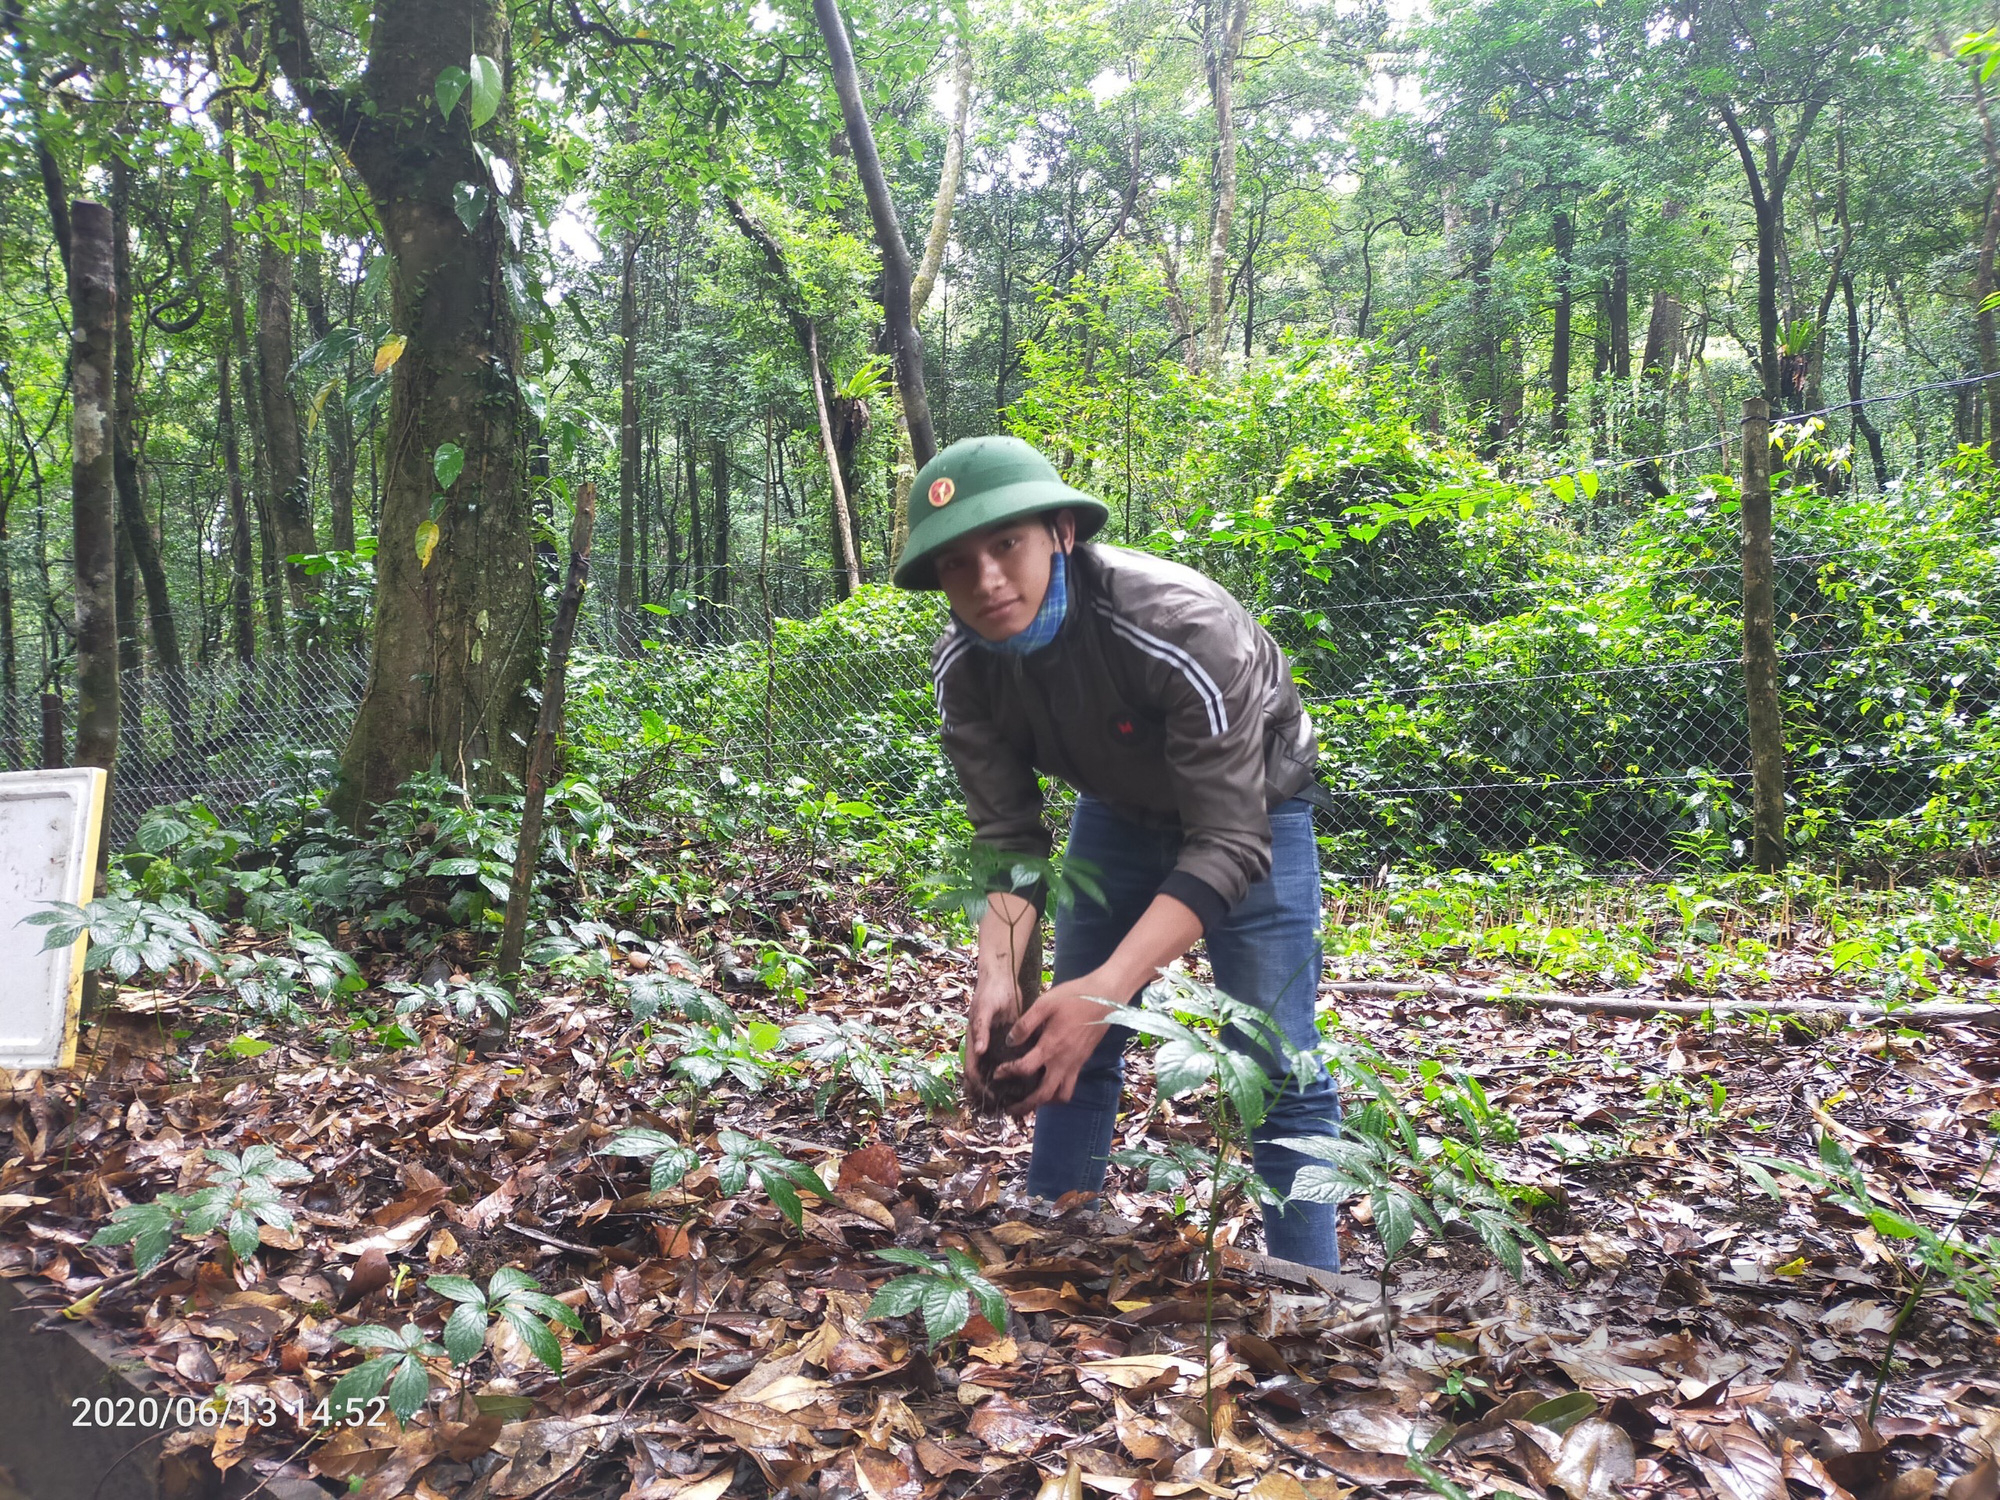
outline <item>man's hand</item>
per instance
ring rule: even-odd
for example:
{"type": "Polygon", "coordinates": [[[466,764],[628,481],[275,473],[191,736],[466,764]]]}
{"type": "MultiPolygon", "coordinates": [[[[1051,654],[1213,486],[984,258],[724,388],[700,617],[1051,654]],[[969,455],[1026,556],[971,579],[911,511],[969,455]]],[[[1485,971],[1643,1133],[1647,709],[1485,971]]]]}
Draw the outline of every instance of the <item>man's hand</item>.
{"type": "Polygon", "coordinates": [[[1049,989],[1014,1026],[1011,1038],[1018,1044],[1033,1042],[1032,1051],[996,1070],[996,1077],[1018,1076],[1031,1077],[1042,1069],[1042,1084],[1011,1111],[1023,1116],[1050,1102],[1067,1102],[1073,1093],[1079,1072],[1105,1036],[1104,1018],[1114,1006],[1101,997],[1109,991],[1101,970],[1049,989]]]}
{"type": "Polygon", "coordinates": [[[1013,1023],[1018,1016],[1020,1008],[1020,993],[1015,977],[1010,970],[1003,969],[991,975],[982,972],[976,985],[968,1007],[968,1032],[971,1057],[978,1058],[987,1051],[992,1033],[1013,1023]]]}

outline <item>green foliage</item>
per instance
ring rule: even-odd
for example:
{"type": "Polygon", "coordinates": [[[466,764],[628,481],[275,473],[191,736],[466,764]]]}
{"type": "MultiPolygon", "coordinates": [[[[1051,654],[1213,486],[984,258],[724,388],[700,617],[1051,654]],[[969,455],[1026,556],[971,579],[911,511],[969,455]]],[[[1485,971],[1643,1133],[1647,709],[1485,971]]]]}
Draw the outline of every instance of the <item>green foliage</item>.
{"type": "Polygon", "coordinates": [[[1162,1099],[1181,1098],[1212,1082],[1242,1133],[1259,1127],[1284,1078],[1302,1064],[1295,1052],[1264,1011],[1240,1001],[1175,969],[1147,988],[1139,1007],[1113,1007],[1105,1023],[1123,1026],[1159,1042],[1154,1059],[1156,1090],[1162,1099]],[[1278,1065],[1267,1071],[1270,1060],[1278,1065]]]}
{"type": "Polygon", "coordinates": [[[63,949],[87,934],[91,943],[83,967],[106,970],[119,980],[129,980],[143,971],[165,972],[182,963],[199,972],[212,972],[221,965],[211,946],[220,940],[222,928],[204,912],[174,897],[157,902],[113,895],[80,907],[70,903],[55,903],[22,919],[25,924],[45,927],[43,949],[63,949]]]}
{"type": "Polygon", "coordinates": [[[1398,1072],[1360,1047],[1342,1046],[1332,1050],[1336,1076],[1367,1102],[1344,1113],[1338,1136],[1291,1137],[1279,1143],[1314,1159],[1297,1170],[1290,1197],[1296,1201],[1337,1205],[1364,1197],[1387,1269],[1424,1232],[1441,1238],[1453,1224],[1469,1230],[1518,1281],[1525,1273],[1523,1247],[1534,1246],[1552,1267],[1562,1264],[1543,1238],[1528,1224],[1522,1208],[1528,1195],[1506,1183],[1479,1151],[1482,1118],[1490,1132],[1493,1117],[1473,1079],[1450,1112],[1475,1135],[1471,1146],[1425,1138],[1388,1082],[1398,1072]]]}
{"type": "Polygon", "coordinates": [[[1818,1136],[1818,1163],[1807,1164],[1767,1155],[1746,1155],[1736,1158],[1751,1182],[1782,1204],[1785,1192],[1772,1173],[1787,1174],[1823,1194],[1831,1202],[1868,1223],[1885,1241],[1905,1246],[1926,1277],[1935,1277],[1963,1299],[1971,1316],[2000,1329],[2000,1236],[1989,1234],[1976,1243],[1958,1232],[1963,1209],[1942,1235],[1871,1189],[1859,1164],[1830,1132],[1818,1136]]]}
{"type": "Polygon", "coordinates": [[[815,1016],[784,1029],[783,1041],[800,1050],[805,1060],[828,1069],[828,1076],[815,1088],[814,1117],[824,1119],[831,1104],[849,1091],[859,1093],[878,1112],[888,1111],[891,1091],[915,1093],[920,1103],[931,1109],[949,1108],[955,1097],[950,1061],[921,1057],[898,1048],[893,1038],[879,1027],[857,1020],[815,1016]]]}
{"type": "Polygon", "coordinates": [[[106,1226],[92,1238],[93,1245],[132,1245],[135,1271],[143,1275],[159,1264],[179,1235],[206,1236],[221,1228],[236,1258],[247,1261],[258,1249],[260,1223],[288,1232],[296,1227],[293,1213],[282,1203],[282,1186],[311,1179],[309,1170],[259,1143],[238,1154],[213,1147],[204,1153],[212,1168],[207,1184],[190,1195],[163,1193],[150,1202],[129,1205],[114,1212],[106,1226]]]}
{"type": "MultiPolygon", "coordinates": [[[[746,1192],[753,1179],[795,1228],[803,1225],[802,1191],[823,1199],[831,1197],[822,1179],[810,1166],[792,1159],[773,1145],[736,1131],[722,1129],[716,1138],[722,1154],[712,1163],[718,1187],[726,1196],[737,1197],[746,1192]]],[[[602,1149],[602,1154],[634,1157],[651,1161],[651,1190],[657,1192],[673,1188],[702,1163],[698,1152],[664,1133],[647,1128],[630,1128],[613,1137],[602,1149]]]]}
{"type": "Polygon", "coordinates": [[[723,1156],[714,1164],[719,1188],[731,1197],[744,1192],[752,1178],[762,1187],[773,1203],[795,1227],[803,1226],[802,1190],[825,1200],[832,1196],[814,1169],[789,1157],[770,1144],[735,1131],[722,1130],[718,1137],[723,1156]]]}
{"type": "Polygon", "coordinates": [[[617,1134],[601,1148],[601,1154],[633,1157],[651,1162],[649,1190],[656,1193],[667,1191],[675,1187],[700,1165],[700,1159],[696,1151],[662,1132],[646,1128],[629,1128],[617,1134]]]}
{"type": "Polygon", "coordinates": [[[392,982],[384,986],[388,992],[398,996],[394,1012],[400,1017],[432,1009],[463,1023],[506,1021],[516,1009],[514,998],[504,985],[493,979],[480,977],[453,977],[427,982],[392,982]]]}
{"type": "Polygon", "coordinates": [[[427,1338],[415,1323],[406,1323],[400,1331],[368,1323],[340,1331],[338,1341],[359,1349],[383,1351],[367,1358],[336,1381],[327,1399],[334,1423],[357,1421],[367,1405],[385,1392],[389,1409],[405,1423],[429,1400],[429,1373],[423,1360],[445,1356],[445,1348],[427,1338]]]}
{"type": "Polygon", "coordinates": [[[547,1293],[531,1274],[513,1266],[502,1266],[494,1272],[483,1290],[471,1279],[454,1276],[432,1276],[425,1281],[429,1289],[456,1304],[442,1331],[443,1350],[457,1367],[470,1363],[483,1349],[488,1331],[496,1318],[506,1323],[519,1337],[523,1345],[552,1372],[561,1374],[563,1360],[556,1325],[582,1332],[582,1323],[573,1309],[547,1293]]]}
{"type": "Polygon", "coordinates": [[[1001,850],[971,839],[952,848],[944,870],[925,879],[927,902],[935,910],[955,912],[975,928],[985,916],[989,896],[997,891],[1032,900],[1039,896],[1052,912],[1068,911],[1080,897],[1101,906],[1104,902],[1099,871],[1091,862],[1066,856],[1055,859],[1001,850]]]}
{"type": "Polygon", "coordinates": [[[866,1314],[870,1318],[889,1318],[921,1313],[929,1347],[933,1349],[959,1334],[968,1322],[975,1302],[990,1326],[1003,1336],[1008,1326],[1008,1307],[1002,1292],[981,1274],[980,1264],[962,1250],[946,1247],[941,1261],[921,1251],[907,1248],[894,1247],[873,1252],[877,1258],[914,1269],[891,1279],[873,1296],[866,1314]]]}

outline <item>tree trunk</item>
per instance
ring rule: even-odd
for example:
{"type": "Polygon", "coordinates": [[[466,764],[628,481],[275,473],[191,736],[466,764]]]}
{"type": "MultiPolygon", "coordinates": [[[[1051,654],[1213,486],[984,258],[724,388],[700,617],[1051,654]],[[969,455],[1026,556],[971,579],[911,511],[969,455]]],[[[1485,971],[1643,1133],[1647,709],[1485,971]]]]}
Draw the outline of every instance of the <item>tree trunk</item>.
{"type": "MultiPolygon", "coordinates": [[[[147,517],[140,486],[134,435],[136,431],[136,364],[132,326],[132,295],[128,229],[131,168],[115,154],[112,161],[113,260],[117,291],[115,360],[114,469],[122,531],[146,595],[148,622],[166,701],[166,712],[177,755],[193,750],[192,722],[187,712],[184,664],[159,542],[147,517]]],[[[121,622],[121,630],[136,635],[136,610],[128,627],[121,622]]]]}
{"type": "Polygon", "coordinates": [[[1556,303],[1550,366],[1551,412],[1550,430],[1552,438],[1561,441],[1567,434],[1570,377],[1571,373],[1573,298],[1572,279],[1574,236],[1573,224],[1567,211],[1559,210],[1552,217],[1552,239],[1555,256],[1556,303]]]}
{"type": "MultiPolygon", "coordinates": [[[[316,580],[290,558],[318,551],[304,459],[302,422],[289,378],[295,347],[293,312],[295,273],[293,257],[268,234],[259,240],[256,307],[256,345],[263,444],[269,481],[267,502],[287,597],[294,610],[301,610],[316,589],[316,580]]],[[[253,200],[262,208],[276,200],[262,174],[254,178],[253,200]]]]}
{"type": "Polygon", "coordinates": [[[815,335],[811,350],[813,388],[819,428],[830,477],[835,555],[842,569],[837,586],[837,597],[845,600],[860,586],[859,566],[845,478],[820,374],[815,335]]]}
{"type": "Polygon", "coordinates": [[[699,483],[699,465],[692,423],[684,420],[681,427],[680,448],[689,508],[689,537],[688,574],[690,588],[701,601],[694,619],[700,635],[705,629],[709,608],[708,601],[704,528],[699,483]]]}
{"type": "MultiPolygon", "coordinates": [[[[499,111],[478,133],[495,155],[515,159],[505,80],[509,77],[508,11],[498,0],[379,0],[359,93],[331,87],[311,54],[301,0],[277,0],[272,23],[274,51],[312,117],[353,162],[367,188],[391,258],[392,326],[407,339],[391,379],[370,672],[331,806],[357,825],[411,775],[435,762],[467,787],[490,790],[520,777],[534,709],[529,691],[540,651],[540,597],[535,583],[532,510],[517,372],[522,368],[522,332],[505,279],[513,255],[493,205],[468,230],[453,208],[457,185],[491,180],[474,146],[467,98],[448,120],[440,120],[434,90],[444,67],[465,68],[468,51],[497,61],[503,82],[499,111]],[[418,529],[431,520],[435,451],[448,442],[463,449],[463,470],[435,519],[439,532],[427,564],[418,553],[418,529]]],[[[510,188],[517,204],[524,190],[517,171],[510,188]]]]}
{"type": "Polygon", "coordinates": [[[1652,298],[1646,338],[1641,359],[1641,377],[1656,389],[1663,391],[1672,380],[1685,320],[1680,301],[1663,290],[1655,290],[1652,298]]]}
{"type": "Polygon", "coordinates": [[[628,232],[623,240],[620,306],[621,347],[620,356],[620,475],[617,522],[618,540],[614,605],[614,634],[619,652],[627,657],[636,656],[638,649],[635,591],[634,523],[639,501],[640,471],[640,438],[637,383],[638,319],[636,274],[639,243],[637,235],[628,232]]]}
{"type": "Polygon", "coordinates": [[[230,516],[230,578],[229,595],[232,648],[239,663],[247,666],[254,660],[255,648],[253,569],[254,563],[248,504],[241,473],[239,442],[232,388],[233,357],[225,335],[225,345],[218,353],[218,415],[230,516]]]}
{"type": "Polygon", "coordinates": [[[1631,376],[1629,265],[1626,212],[1621,206],[1614,210],[1608,227],[1612,256],[1608,300],[1608,333],[1611,377],[1623,386],[1631,376]]]}
{"type": "Polygon", "coordinates": [[[114,770],[119,741],[120,695],[116,606],[114,427],[116,315],[113,215],[103,204],[79,200],[70,205],[71,250],[67,284],[73,324],[71,364],[72,476],[77,712],[74,764],[114,770]]]}
{"type": "Polygon", "coordinates": [[[1207,324],[1203,330],[1203,366],[1212,374],[1218,371],[1227,342],[1228,264],[1230,239],[1238,192],[1237,149],[1234,85],[1248,19],[1249,0],[1210,0],[1203,13],[1203,58],[1218,136],[1212,178],[1210,229],[1207,251],[1207,324]]]}
{"type": "MultiPolygon", "coordinates": [[[[257,538],[260,554],[258,569],[264,608],[266,641],[273,654],[283,654],[286,636],[284,611],[271,536],[271,521],[266,500],[268,477],[255,375],[252,370],[248,324],[241,279],[240,246],[227,196],[221,202],[222,257],[229,326],[230,359],[234,362],[240,416],[231,431],[239,437],[247,429],[252,457],[250,496],[246,508],[254,508],[257,516],[257,538]]],[[[234,175],[232,108],[227,97],[219,105],[224,175],[234,175]]]]}
{"type": "Polygon", "coordinates": [[[883,306],[893,344],[895,381],[902,396],[916,463],[920,469],[937,451],[927,399],[920,337],[915,324],[912,300],[913,275],[907,247],[877,152],[860,90],[858,73],[836,0],[812,0],[815,18],[827,45],[836,88],[858,175],[861,179],[883,262],[883,306]]]}
{"type": "Polygon", "coordinates": [[[1775,119],[1763,122],[1764,166],[1760,168],[1750,138],[1729,103],[1718,103],[1717,110],[1737,150],[1751,198],[1757,230],[1757,285],[1759,328],[1759,362],[1765,397],[1775,411],[1785,409],[1802,392],[1781,367],[1778,304],[1778,259],[1783,226],[1783,202],[1789,176],[1825,100],[1807,100],[1796,136],[1781,156],[1775,119]]]}
{"type": "Polygon", "coordinates": [[[714,508],[712,542],[712,596],[719,608],[728,606],[730,592],[729,554],[731,519],[729,490],[730,476],[730,456],[726,438],[717,435],[710,441],[710,474],[714,508]]]}
{"type": "MultiPolygon", "coordinates": [[[[972,56],[967,25],[958,36],[955,75],[956,103],[925,248],[911,288],[911,318],[922,316],[943,266],[955,202],[962,175],[972,80],[972,56]]],[[[908,534],[908,491],[918,466],[909,433],[908,417],[899,386],[896,391],[898,438],[893,505],[891,564],[899,554],[908,534]]],[[[949,366],[948,325],[944,364],[949,366]]]]}
{"type": "MultiPolygon", "coordinates": [[[[344,399],[352,381],[352,359],[350,355],[339,379],[320,400],[320,424],[326,433],[329,533],[332,549],[352,553],[356,544],[354,509],[354,479],[355,457],[353,423],[344,399]]],[[[315,341],[325,340],[333,331],[316,260],[315,274],[304,281],[301,300],[307,313],[309,328],[315,341]]]]}
{"type": "MultiPolygon", "coordinates": [[[[142,718],[144,683],[143,645],[140,632],[139,585],[126,526],[121,515],[114,515],[114,602],[117,630],[121,717],[120,746],[128,764],[143,763],[147,757],[142,718]]],[[[115,445],[117,421],[114,395],[113,435],[115,445]]],[[[117,463],[114,453],[114,488],[117,463]]]]}
{"type": "Polygon", "coordinates": [[[1847,326],[1847,383],[1853,427],[1862,434],[1869,450],[1878,491],[1886,488],[1889,477],[1881,434],[1862,405],[1863,379],[1862,335],[1852,270],[1842,270],[1841,279],[1847,326]]]}
{"type": "Polygon", "coordinates": [[[910,295],[912,317],[919,316],[925,309],[944,261],[955,202],[962,175],[972,81],[972,55],[968,27],[960,29],[954,75],[956,103],[923,255],[914,277],[910,295]]]}

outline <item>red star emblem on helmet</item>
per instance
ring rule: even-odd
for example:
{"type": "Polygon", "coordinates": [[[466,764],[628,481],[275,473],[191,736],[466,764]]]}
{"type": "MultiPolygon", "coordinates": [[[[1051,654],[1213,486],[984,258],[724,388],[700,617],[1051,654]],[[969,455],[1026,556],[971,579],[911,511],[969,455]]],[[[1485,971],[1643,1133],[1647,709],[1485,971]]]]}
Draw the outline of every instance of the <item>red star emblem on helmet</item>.
{"type": "Polygon", "coordinates": [[[929,503],[934,507],[941,507],[950,501],[955,493],[955,483],[949,476],[936,478],[929,487],[928,492],[929,503]]]}

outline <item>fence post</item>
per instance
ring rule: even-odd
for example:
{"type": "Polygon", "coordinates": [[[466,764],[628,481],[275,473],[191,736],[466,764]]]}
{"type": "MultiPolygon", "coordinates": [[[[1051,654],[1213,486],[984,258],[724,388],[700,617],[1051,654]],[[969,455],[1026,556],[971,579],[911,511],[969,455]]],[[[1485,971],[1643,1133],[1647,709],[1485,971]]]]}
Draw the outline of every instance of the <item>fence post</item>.
{"type": "Polygon", "coordinates": [[[63,700],[59,693],[46,692],[41,695],[41,765],[45,770],[67,766],[67,738],[64,726],[63,700]]]}
{"type": "Polygon", "coordinates": [[[1753,790],[1753,866],[1760,871],[1773,874],[1785,865],[1785,748],[1783,716],[1778,683],[1769,430],[1770,408],[1765,398],[1744,400],[1741,505],[1742,541],[1743,663],[1753,790]]]}

